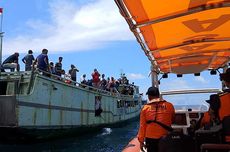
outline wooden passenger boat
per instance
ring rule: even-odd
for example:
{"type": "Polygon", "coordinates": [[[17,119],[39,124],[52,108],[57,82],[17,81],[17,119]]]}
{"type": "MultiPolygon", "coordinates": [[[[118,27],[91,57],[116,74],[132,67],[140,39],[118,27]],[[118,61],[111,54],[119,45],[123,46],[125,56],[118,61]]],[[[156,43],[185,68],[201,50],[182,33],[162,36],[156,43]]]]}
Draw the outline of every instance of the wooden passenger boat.
{"type": "Polygon", "coordinates": [[[81,84],[69,84],[65,82],[65,79],[55,79],[55,78],[42,75],[40,71],[33,71],[31,72],[2,72],[0,76],[0,139],[39,139],[50,138],[60,136],[67,134],[81,133],[87,131],[94,130],[106,126],[115,125],[119,123],[128,121],[138,116],[141,108],[141,97],[139,93],[139,89],[137,86],[131,85],[134,91],[132,95],[125,95],[118,92],[114,93],[88,86],[84,86],[81,84]]]}

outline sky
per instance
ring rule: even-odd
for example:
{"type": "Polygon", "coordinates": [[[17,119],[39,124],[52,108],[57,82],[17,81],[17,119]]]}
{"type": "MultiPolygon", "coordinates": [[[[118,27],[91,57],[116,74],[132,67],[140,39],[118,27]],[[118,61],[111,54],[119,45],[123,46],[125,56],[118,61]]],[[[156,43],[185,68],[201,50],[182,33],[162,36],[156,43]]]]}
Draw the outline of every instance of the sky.
{"type": "MultiPolygon", "coordinates": [[[[49,61],[57,62],[59,56],[63,56],[63,68],[66,72],[70,69],[70,65],[73,64],[79,69],[77,79],[78,83],[82,74],[87,74],[87,79],[91,79],[91,74],[94,68],[98,69],[99,73],[104,74],[109,77],[119,78],[121,73],[125,73],[129,80],[140,87],[140,92],[145,93],[149,86],[151,86],[151,78],[149,77],[150,69],[150,63],[128,26],[125,20],[120,14],[118,8],[113,0],[19,0],[0,0],[0,7],[3,8],[3,24],[2,28],[4,33],[3,44],[3,61],[7,57],[15,52],[20,52],[20,61],[24,57],[29,49],[32,49],[35,57],[40,54],[43,48],[48,48],[49,61]]],[[[209,71],[201,73],[201,76],[196,77],[191,74],[185,75],[181,78],[177,78],[175,74],[170,74],[168,79],[161,79],[160,91],[169,90],[204,88],[222,88],[218,76],[210,76],[209,71]]],[[[21,70],[24,70],[24,64],[20,62],[21,70]]],[[[204,98],[208,98],[206,95],[204,98]]],[[[194,101],[188,101],[191,103],[194,101]]]]}

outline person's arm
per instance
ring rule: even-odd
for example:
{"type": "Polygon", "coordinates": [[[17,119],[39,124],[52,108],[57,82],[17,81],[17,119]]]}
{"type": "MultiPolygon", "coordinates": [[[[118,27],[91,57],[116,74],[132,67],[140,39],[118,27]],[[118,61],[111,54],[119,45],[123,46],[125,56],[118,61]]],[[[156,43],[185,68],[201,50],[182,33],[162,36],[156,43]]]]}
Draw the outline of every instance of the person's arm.
{"type": "Polygon", "coordinates": [[[145,135],[146,129],[146,120],[145,113],[145,109],[144,108],[146,107],[143,107],[143,108],[140,115],[140,125],[138,133],[138,139],[140,143],[140,146],[143,146],[140,148],[143,148],[144,144],[145,135]]]}
{"type": "Polygon", "coordinates": [[[23,57],[22,62],[25,63],[26,63],[25,58],[26,57],[23,57]]]}
{"type": "Polygon", "coordinates": [[[51,71],[51,69],[49,65],[49,60],[47,55],[44,59],[45,62],[47,66],[47,69],[45,70],[51,71]]]}
{"type": "Polygon", "coordinates": [[[46,57],[45,56],[44,61],[46,64],[47,66],[48,64],[48,57],[46,57]]]}

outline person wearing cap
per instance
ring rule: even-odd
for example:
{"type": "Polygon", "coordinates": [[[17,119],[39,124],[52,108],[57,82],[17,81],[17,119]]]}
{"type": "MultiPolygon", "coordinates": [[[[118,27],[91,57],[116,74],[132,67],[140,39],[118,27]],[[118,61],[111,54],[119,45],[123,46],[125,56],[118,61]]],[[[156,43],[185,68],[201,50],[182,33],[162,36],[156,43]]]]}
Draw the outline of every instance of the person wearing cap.
{"type": "Polygon", "coordinates": [[[18,62],[19,54],[20,53],[16,52],[15,53],[11,55],[7,58],[6,58],[2,64],[2,67],[0,68],[6,69],[10,69],[12,73],[13,71],[14,73],[15,69],[18,71],[20,70],[20,67],[18,62]]]}
{"type": "Polygon", "coordinates": [[[230,115],[230,89],[229,91],[230,87],[230,68],[228,68],[225,73],[220,74],[220,80],[223,81],[224,85],[228,88],[225,90],[224,91],[224,92],[219,95],[220,97],[220,103],[221,101],[220,105],[219,116],[221,121],[222,121],[224,117],[230,115]]]}
{"type": "Polygon", "coordinates": [[[201,128],[208,129],[213,126],[216,125],[218,125],[220,122],[219,115],[220,103],[219,95],[217,94],[212,94],[211,96],[210,94],[210,99],[205,101],[210,104],[209,109],[208,111],[204,113],[203,117],[201,118],[200,127],[201,128]]]}
{"type": "Polygon", "coordinates": [[[229,88],[225,91],[228,92],[229,92],[230,86],[230,68],[228,68],[224,73],[220,74],[220,80],[223,81],[224,84],[226,88],[229,88]]]}
{"type": "Polygon", "coordinates": [[[32,50],[28,50],[28,54],[27,55],[23,57],[22,61],[25,65],[25,71],[31,71],[33,62],[35,59],[33,55],[33,51],[32,50]]]}
{"type": "Polygon", "coordinates": [[[148,95],[149,102],[145,105],[143,107],[141,111],[140,118],[140,125],[138,133],[138,139],[140,143],[141,150],[143,150],[143,146],[147,148],[147,152],[157,152],[158,150],[158,145],[159,139],[163,136],[167,135],[169,130],[170,130],[172,122],[174,121],[175,114],[175,110],[173,105],[160,97],[159,89],[156,87],[150,87],[147,92],[146,95],[148,95]],[[145,146],[144,144],[145,141],[145,146]]]}
{"type": "MultiPolygon", "coordinates": [[[[220,74],[220,80],[223,82],[227,89],[226,90],[225,89],[223,93],[219,94],[220,102],[219,117],[221,122],[223,122],[229,118],[230,116],[230,68],[228,68],[224,73],[220,74]]],[[[226,143],[230,143],[230,136],[229,134],[225,134],[224,138],[226,143]]],[[[230,128],[229,126],[226,128],[230,128]]],[[[227,129],[228,131],[229,133],[229,129],[227,129]]]]}

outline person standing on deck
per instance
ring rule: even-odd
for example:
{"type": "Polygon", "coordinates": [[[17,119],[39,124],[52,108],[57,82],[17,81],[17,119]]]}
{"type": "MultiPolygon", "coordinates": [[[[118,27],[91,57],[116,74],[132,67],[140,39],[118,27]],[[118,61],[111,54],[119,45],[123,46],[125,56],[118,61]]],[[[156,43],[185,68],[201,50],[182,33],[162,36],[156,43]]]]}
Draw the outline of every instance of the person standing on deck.
{"type": "Polygon", "coordinates": [[[25,65],[25,71],[31,71],[33,62],[35,60],[33,55],[33,51],[31,50],[29,50],[27,55],[22,59],[22,61],[25,65]]]}
{"type": "MultiPolygon", "coordinates": [[[[49,69],[49,61],[48,57],[47,53],[48,55],[48,50],[47,49],[43,49],[41,54],[36,58],[35,63],[37,64],[37,68],[40,70],[47,72],[51,71],[49,69]]],[[[47,75],[46,73],[45,75],[47,75]]]]}
{"type": "Polygon", "coordinates": [[[102,79],[100,84],[100,88],[104,90],[106,90],[106,86],[108,82],[107,82],[105,78],[105,74],[102,74],[102,79]]]}
{"type": "Polygon", "coordinates": [[[12,73],[13,71],[14,73],[15,69],[18,71],[20,71],[20,67],[18,62],[19,54],[20,53],[16,52],[14,54],[10,56],[6,59],[5,60],[2,64],[2,67],[0,68],[6,69],[10,69],[12,73]]]}
{"type": "Polygon", "coordinates": [[[96,70],[98,69],[94,69],[94,73],[93,71],[92,75],[93,87],[99,88],[100,82],[100,73],[96,70]]]}
{"type": "Polygon", "coordinates": [[[140,125],[138,133],[138,139],[140,143],[141,150],[143,150],[143,146],[147,148],[147,152],[157,152],[158,150],[158,145],[159,141],[162,136],[167,135],[168,131],[172,129],[171,125],[174,120],[175,115],[175,111],[173,105],[170,103],[160,98],[160,94],[158,88],[156,87],[150,87],[147,92],[146,94],[148,95],[149,103],[148,103],[142,108],[140,116],[140,125]],[[147,145],[144,145],[144,141],[145,143],[147,145]]]}
{"type": "Polygon", "coordinates": [[[64,74],[62,68],[62,63],[63,57],[59,57],[59,61],[55,64],[55,74],[61,77],[62,74],[64,74]]]}
{"type": "Polygon", "coordinates": [[[79,70],[72,64],[71,63],[71,68],[68,73],[71,77],[71,81],[72,80],[76,82],[77,80],[77,72],[79,72],[79,70]]]}

